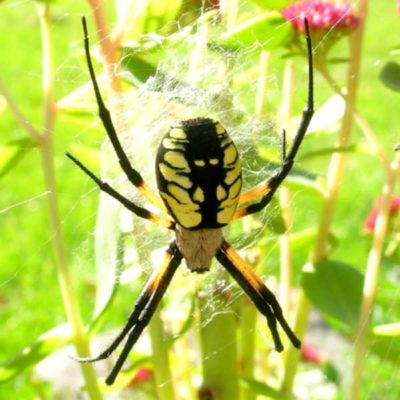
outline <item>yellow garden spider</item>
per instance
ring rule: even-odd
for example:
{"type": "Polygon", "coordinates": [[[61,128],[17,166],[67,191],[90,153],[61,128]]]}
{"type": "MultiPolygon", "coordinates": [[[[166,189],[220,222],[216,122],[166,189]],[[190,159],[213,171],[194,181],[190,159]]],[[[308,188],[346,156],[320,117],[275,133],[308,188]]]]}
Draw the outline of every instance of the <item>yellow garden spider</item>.
{"type": "Polygon", "coordinates": [[[122,169],[131,183],[144,195],[147,200],[170,216],[162,216],[135,204],[96,176],[71,154],[67,153],[68,157],[94,181],[102,191],[106,192],[139,217],[158,223],[175,232],[175,236],[168,248],[161,266],[149,279],[124,327],[111,344],[99,356],[88,358],[77,358],[81,362],[93,362],[108,358],[126,336],[125,346],[105,382],[110,385],[114,382],[130,351],[151,319],[181,261],[185,260],[190,271],[200,273],[210,270],[211,260],[215,257],[247,294],[261,314],[265,316],[277,351],[282,351],[283,347],[277,328],[279,322],[293,346],[300,349],[301,343],[289,326],[284,317],[280,306],[274,295],[223,237],[222,228],[234,220],[259,211],[268,205],[273,195],[290,171],[313,114],[313,78],[312,49],[307,20],[305,20],[309,75],[307,104],[290,150],[286,152],[285,130],[283,131],[281,167],[270,178],[246,192],[241,193],[242,180],[240,159],[234,143],[220,123],[207,118],[198,118],[182,121],[171,127],[160,143],[156,158],[156,172],[157,184],[161,199],[146,185],[139,172],[134,169],[120,143],[109,112],[104,103],[98,86],[91,59],[86,21],[83,17],[84,42],[87,63],[99,110],[99,115],[118,158],[122,169]]]}

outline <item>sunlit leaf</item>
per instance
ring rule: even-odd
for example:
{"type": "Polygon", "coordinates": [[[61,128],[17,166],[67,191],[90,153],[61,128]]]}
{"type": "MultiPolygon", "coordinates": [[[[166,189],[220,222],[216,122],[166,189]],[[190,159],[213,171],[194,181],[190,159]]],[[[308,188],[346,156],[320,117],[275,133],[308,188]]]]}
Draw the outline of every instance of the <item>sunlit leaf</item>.
{"type": "MultiPolygon", "coordinates": [[[[90,116],[94,114],[98,113],[98,107],[95,100],[92,83],[89,81],[70,92],[64,97],[57,101],[56,108],[57,106],[57,111],[61,111],[71,115],[79,117],[90,116]]],[[[101,88],[103,96],[104,95],[104,91],[102,83],[105,81],[106,75],[103,73],[96,76],[96,78],[101,88]]]]}
{"type": "Polygon", "coordinates": [[[269,1],[263,0],[251,0],[251,2],[258,5],[263,8],[271,10],[278,10],[282,9],[288,5],[291,1],[292,0],[267,0],[269,1]]]}
{"type": "Polygon", "coordinates": [[[29,151],[38,146],[37,142],[33,138],[28,137],[20,139],[7,143],[3,145],[0,144],[0,178],[5,175],[18,165],[18,164],[27,153],[29,151]]]}
{"type": "Polygon", "coordinates": [[[120,208],[112,198],[105,194],[101,193],[100,198],[95,235],[95,250],[96,272],[96,296],[94,316],[94,320],[99,320],[109,306],[116,293],[118,286],[120,273],[120,269],[122,265],[123,253],[122,238],[119,226],[120,222],[120,208]]]}
{"type": "Polygon", "coordinates": [[[195,316],[196,298],[195,296],[191,296],[190,301],[190,307],[188,311],[187,316],[184,320],[180,327],[178,328],[177,333],[172,336],[169,338],[165,339],[165,340],[169,346],[170,346],[187,332],[191,329],[195,320],[195,316]]]}
{"type": "Polygon", "coordinates": [[[306,152],[303,152],[298,159],[308,159],[316,157],[325,156],[330,156],[334,153],[359,153],[363,154],[376,155],[376,148],[369,144],[363,143],[359,143],[361,144],[356,144],[344,146],[336,146],[321,148],[320,149],[306,152]]]}
{"type": "MultiPolygon", "coordinates": [[[[311,194],[324,195],[326,191],[326,184],[325,179],[321,176],[296,167],[291,170],[283,185],[295,190],[305,190],[311,194]]],[[[267,176],[271,176],[275,171],[279,169],[281,164],[275,160],[276,158],[271,155],[271,149],[267,147],[261,147],[260,145],[259,152],[261,156],[265,161],[263,167],[265,168],[267,176]]],[[[272,151],[276,152],[275,149],[272,151]]]]}
{"type": "MultiPolygon", "coordinates": [[[[342,118],[344,114],[345,106],[345,101],[341,96],[336,94],[328,99],[322,106],[317,109],[312,118],[309,126],[306,133],[318,132],[323,131],[331,132],[335,132],[339,126],[339,122],[342,118]]],[[[294,125],[298,126],[297,121],[294,125]]]]}
{"type": "Polygon", "coordinates": [[[353,267],[342,262],[336,261],[325,261],[314,265],[309,263],[304,267],[302,275],[302,285],[308,298],[319,310],[352,327],[356,326],[359,320],[359,316],[362,298],[363,278],[362,274],[353,267]]]}
{"type": "Polygon", "coordinates": [[[284,185],[296,191],[298,190],[305,191],[311,194],[322,196],[326,193],[325,186],[326,188],[326,182],[324,178],[315,174],[310,173],[299,169],[294,169],[289,175],[285,181],[284,185]]]}
{"type": "Polygon", "coordinates": [[[270,386],[264,382],[259,381],[251,378],[240,378],[240,386],[247,389],[261,397],[265,397],[269,399],[276,399],[287,400],[292,399],[292,395],[287,395],[270,386]]]}
{"type": "Polygon", "coordinates": [[[126,69],[140,82],[144,82],[152,76],[156,74],[157,70],[156,66],[155,66],[148,62],[142,57],[138,56],[132,49],[126,47],[122,49],[121,65],[126,69]]]}
{"type": "Polygon", "coordinates": [[[230,30],[223,34],[214,42],[215,46],[233,50],[238,49],[244,49],[256,45],[258,49],[270,50],[286,44],[292,40],[293,34],[293,30],[292,25],[287,23],[285,19],[277,12],[270,12],[252,19],[230,30]]]}
{"type": "Polygon", "coordinates": [[[77,144],[73,143],[71,146],[71,153],[75,156],[80,160],[85,160],[85,165],[91,170],[99,170],[100,166],[100,155],[99,151],[90,147],[86,146],[82,144],[77,144]]]}
{"type": "Polygon", "coordinates": [[[35,2],[47,4],[55,4],[59,2],[59,0],[35,0],[35,2]]]}
{"type": "Polygon", "coordinates": [[[11,379],[20,374],[26,369],[37,364],[51,353],[67,344],[72,339],[72,332],[69,324],[65,324],[54,328],[40,336],[39,338],[13,357],[0,365],[0,382],[1,382],[11,379]]]}
{"type": "Polygon", "coordinates": [[[400,92],[400,66],[398,63],[392,62],[388,62],[383,68],[380,74],[380,78],[381,80],[384,84],[386,86],[390,89],[394,91],[400,92]]]}
{"type": "Polygon", "coordinates": [[[134,0],[130,2],[119,1],[116,8],[120,25],[125,27],[124,36],[126,40],[135,40],[142,34],[160,32],[165,34],[178,29],[177,19],[182,6],[182,0],[171,0],[167,2],[162,2],[155,0],[149,0],[145,2],[141,0],[134,0]]]}
{"type": "Polygon", "coordinates": [[[390,336],[394,337],[396,336],[400,336],[400,321],[396,323],[386,324],[377,326],[373,328],[373,333],[378,336],[390,336]]]}

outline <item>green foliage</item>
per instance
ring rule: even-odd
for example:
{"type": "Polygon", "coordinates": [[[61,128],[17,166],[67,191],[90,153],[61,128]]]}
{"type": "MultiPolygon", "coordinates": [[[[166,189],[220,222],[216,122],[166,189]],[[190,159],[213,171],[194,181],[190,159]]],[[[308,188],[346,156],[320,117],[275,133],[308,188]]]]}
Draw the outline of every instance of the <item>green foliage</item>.
{"type": "Polygon", "coordinates": [[[27,369],[33,367],[46,357],[70,342],[72,337],[70,327],[66,324],[54,328],[40,336],[32,343],[18,353],[12,358],[0,365],[0,383],[12,379],[21,374],[27,369]]]}
{"type": "Polygon", "coordinates": [[[258,381],[254,379],[244,377],[240,381],[240,385],[245,388],[250,389],[251,392],[258,396],[261,396],[261,398],[275,399],[282,400],[289,400],[293,398],[291,395],[286,395],[280,392],[279,391],[263,382],[258,381]]]}
{"type": "Polygon", "coordinates": [[[16,167],[17,165],[28,152],[34,148],[38,146],[35,140],[29,137],[21,139],[12,141],[3,145],[0,145],[0,178],[2,177],[16,167]]]}
{"type": "MultiPolygon", "coordinates": [[[[296,73],[291,128],[296,127],[305,99],[304,61],[299,48],[293,46],[294,29],[278,12],[290,2],[282,0],[240,2],[235,28],[227,29],[217,7],[200,10],[203,2],[174,0],[163,2],[134,0],[134,18],[113,2],[106,2],[103,11],[110,29],[108,38],[114,39],[122,26],[125,36],[120,48],[118,63],[124,71],[122,89],[130,106],[121,119],[125,124],[136,128],[147,115],[181,115],[181,108],[195,109],[225,118],[233,126],[251,119],[254,113],[261,51],[269,51],[271,56],[265,113],[246,125],[257,133],[250,143],[244,143],[245,169],[254,171],[246,183],[252,186],[274,173],[280,162],[279,138],[282,127],[278,119],[284,64],[292,59],[296,73]],[[147,87],[159,102],[150,106],[140,97],[131,102],[130,91],[148,84],[154,78],[154,85],[147,87]],[[266,132],[257,125],[273,119],[273,128],[266,132]],[[199,98],[208,100],[199,105],[199,98]],[[265,143],[267,137],[274,143],[265,143]]],[[[358,126],[352,139],[347,145],[336,146],[336,137],[343,115],[343,104],[326,102],[335,93],[316,69],[316,108],[327,107],[312,121],[319,123],[308,133],[296,165],[283,185],[292,193],[292,221],[286,225],[279,193],[264,213],[233,223],[226,235],[267,282],[280,279],[279,260],[285,247],[281,238],[288,231],[292,259],[293,287],[300,282],[312,304],[327,318],[330,327],[351,340],[359,319],[364,269],[372,239],[363,232],[362,224],[375,198],[380,195],[385,176],[374,146],[367,142],[358,126]],[[320,213],[329,190],[327,164],[331,158],[347,153],[348,163],[327,241],[326,261],[302,268],[313,250],[318,235],[320,213]]],[[[105,60],[100,56],[102,40],[97,41],[98,28],[93,21],[93,12],[85,2],[61,1],[43,1],[41,7],[51,3],[51,30],[55,68],[54,93],[57,105],[53,160],[57,181],[56,189],[68,262],[76,299],[80,305],[89,337],[121,328],[142,287],[156,250],[163,247],[170,237],[155,229],[136,224],[131,231],[121,231],[120,210],[113,200],[102,195],[98,201],[98,191],[63,155],[69,149],[93,171],[100,171],[130,195],[128,186],[108,164],[114,155],[100,149],[105,134],[98,121],[91,87],[85,87],[88,77],[83,55],[80,16],[84,14],[90,21],[91,44],[103,93],[112,98],[102,71],[105,60]],[[125,284],[125,275],[133,271],[135,277],[125,284]],[[146,273],[136,273],[143,266],[146,273]]],[[[49,355],[71,343],[72,333],[65,325],[64,306],[60,296],[51,241],[56,233],[50,228],[47,210],[48,191],[44,185],[40,155],[43,145],[31,137],[21,135],[21,125],[7,106],[6,96],[0,97],[0,176],[3,190],[0,199],[2,241],[0,255],[0,324],[0,398],[42,398],[43,386],[49,398],[55,398],[54,383],[36,375],[36,366],[49,355]]],[[[177,377],[186,376],[186,389],[195,397],[202,365],[207,383],[239,384],[246,392],[266,398],[287,399],[292,397],[280,390],[274,358],[268,359],[272,348],[263,335],[267,328],[264,320],[253,326],[244,325],[237,293],[226,280],[215,297],[195,275],[178,277],[163,308],[169,321],[164,330],[167,357],[171,357],[174,385],[183,384],[177,377]],[[241,374],[235,346],[237,328],[244,338],[252,337],[255,342],[257,369],[268,381],[241,374]],[[191,286],[194,281],[206,292],[199,306],[191,286]],[[198,338],[203,334],[204,355],[198,352],[198,338]],[[198,323],[199,307],[205,321],[198,323]],[[227,374],[225,380],[217,376],[221,370],[227,374]]],[[[385,2],[371,2],[356,110],[371,124],[389,160],[398,132],[399,64],[391,61],[384,66],[378,79],[375,62],[385,58],[397,39],[393,31],[399,19],[385,2]]],[[[12,98],[35,129],[42,130],[44,95],[40,80],[43,63],[38,19],[34,2],[17,3],[1,2],[2,19],[0,29],[0,78],[10,90],[12,98]]],[[[400,397],[400,387],[392,372],[400,366],[397,260],[387,256],[367,341],[364,398],[400,397]],[[383,384],[372,386],[378,364],[383,384]]],[[[130,367],[120,375],[113,389],[100,385],[102,393],[139,389],[133,381],[142,368],[157,369],[146,347],[138,347],[129,357],[130,367]]],[[[342,87],[351,58],[342,42],[330,51],[327,67],[342,87]]],[[[327,378],[341,391],[340,367],[329,363],[305,367],[324,370],[327,378]]],[[[153,163],[147,152],[141,152],[127,140],[135,165],[152,164],[146,175],[152,175],[153,163]]],[[[141,398],[156,399],[157,386],[151,378],[141,398]]],[[[395,227],[391,236],[384,243],[397,241],[395,227]]],[[[322,43],[313,43],[316,56],[322,43]]],[[[211,275],[220,284],[219,274],[211,275]]],[[[246,131],[242,141],[251,136],[246,131]]]]}
{"type": "Polygon", "coordinates": [[[302,276],[302,285],[306,294],[313,304],[321,311],[335,318],[340,322],[347,324],[354,329],[358,322],[362,297],[363,277],[361,273],[351,266],[342,262],[332,260],[315,264],[317,265],[307,264],[304,269],[302,276]]]}
{"type": "Polygon", "coordinates": [[[387,63],[386,63],[382,70],[380,74],[380,78],[385,85],[385,86],[394,91],[399,92],[400,90],[400,66],[398,63],[394,62],[389,62],[387,63]]]}
{"type": "Polygon", "coordinates": [[[256,50],[272,50],[278,47],[288,44],[292,39],[294,34],[292,26],[286,23],[283,17],[279,13],[269,12],[249,20],[219,36],[214,45],[229,50],[242,50],[254,46],[256,50]]]}
{"type": "Polygon", "coordinates": [[[288,5],[289,3],[290,5],[290,0],[250,0],[254,3],[263,8],[272,10],[274,9],[278,10],[282,9],[288,5]]]}

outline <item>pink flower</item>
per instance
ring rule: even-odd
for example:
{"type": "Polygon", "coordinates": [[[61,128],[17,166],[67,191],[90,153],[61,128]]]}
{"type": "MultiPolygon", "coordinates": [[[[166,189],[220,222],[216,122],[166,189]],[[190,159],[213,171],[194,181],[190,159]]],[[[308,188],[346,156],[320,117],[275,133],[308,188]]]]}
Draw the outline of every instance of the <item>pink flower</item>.
{"type": "Polygon", "coordinates": [[[400,15],[400,0],[397,0],[396,5],[397,11],[400,15]]]}
{"type": "Polygon", "coordinates": [[[322,358],[316,349],[305,343],[304,342],[301,348],[301,355],[303,360],[311,363],[318,364],[322,363],[322,358]]]}
{"type": "Polygon", "coordinates": [[[153,378],[153,371],[147,368],[143,367],[138,370],[135,376],[134,376],[129,384],[130,387],[137,385],[144,382],[148,381],[153,378]]]}
{"type": "MultiPolygon", "coordinates": [[[[382,198],[378,198],[374,207],[371,211],[367,218],[364,222],[364,226],[365,230],[369,233],[373,233],[377,219],[378,216],[382,206],[382,198]]],[[[399,213],[400,209],[400,196],[396,196],[392,198],[390,206],[390,217],[396,216],[399,213]]]]}
{"type": "Polygon", "coordinates": [[[358,22],[358,18],[354,14],[351,5],[345,1],[341,2],[335,2],[323,0],[305,0],[292,4],[282,11],[282,15],[289,21],[290,21],[296,30],[300,31],[304,31],[304,18],[306,17],[309,23],[310,29],[315,31],[322,30],[328,30],[332,28],[338,29],[350,29],[355,28],[358,22]]]}

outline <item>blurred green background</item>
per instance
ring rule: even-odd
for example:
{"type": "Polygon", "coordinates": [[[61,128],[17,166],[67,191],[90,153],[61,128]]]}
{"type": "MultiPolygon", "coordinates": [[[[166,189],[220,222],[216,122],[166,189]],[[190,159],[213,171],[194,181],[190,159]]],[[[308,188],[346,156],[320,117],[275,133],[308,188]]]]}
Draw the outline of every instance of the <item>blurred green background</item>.
{"type": "MultiPolygon", "coordinates": [[[[40,156],[37,149],[28,150],[18,164],[0,179],[0,362],[8,359],[44,332],[66,320],[58,285],[52,250],[40,156]]],[[[90,320],[93,304],[93,236],[99,192],[63,155],[77,142],[99,149],[105,134],[99,129],[91,127],[93,116],[77,116],[60,113],[57,119],[54,138],[57,184],[63,229],[73,281],[85,321],[90,320]]],[[[371,125],[388,156],[392,159],[393,145],[399,141],[399,94],[386,88],[378,78],[384,64],[391,60],[399,60],[399,16],[395,11],[394,1],[371,1],[366,26],[357,108],[371,125]]],[[[43,121],[41,80],[42,62],[40,31],[35,4],[29,1],[22,2],[2,1],[0,7],[0,77],[7,87],[12,97],[29,121],[39,129],[43,121]]],[[[349,154],[347,169],[334,222],[334,233],[341,242],[331,257],[345,261],[361,271],[365,268],[371,238],[363,231],[363,222],[380,194],[385,180],[384,172],[376,157],[360,152],[349,154]]],[[[55,96],[58,100],[87,81],[86,68],[82,60],[82,37],[80,17],[86,14],[90,20],[91,10],[85,2],[59,1],[52,6],[52,32],[54,46],[55,96]]],[[[400,365],[371,358],[367,362],[365,390],[369,399],[396,399],[400,394],[400,365]]],[[[378,322],[393,322],[400,318],[399,289],[399,265],[388,262],[384,267],[378,295],[378,322]]],[[[34,379],[28,372],[0,386],[0,398],[32,399],[36,394],[34,379]]],[[[28,137],[9,109],[0,95],[0,145],[28,137]]],[[[298,217],[301,226],[318,217],[319,203],[306,196],[295,196],[295,210],[306,210],[306,214],[298,217]]],[[[315,90],[317,109],[331,94],[329,89],[317,75],[315,90]]],[[[133,300],[129,298],[126,304],[120,298],[114,305],[115,326],[123,320],[133,300]]],[[[308,168],[324,170],[329,157],[320,157],[315,161],[302,164],[308,168]]],[[[275,60],[272,72],[281,87],[283,60],[275,60]]],[[[322,135],[308,146],[323,147],[334,138],[322,135]]],[[[351,143],[356,144],[366,141],[355,124],[351,143]]],[[[304,102],[304,88],[299,89],[295,107],[301,109],[304,102]]],[[[339,82],[344,81],[342,64],[333,69],[339,82]]],[[[107,2],[109,20],[114,21],[113,2],[107,2]]]]}

